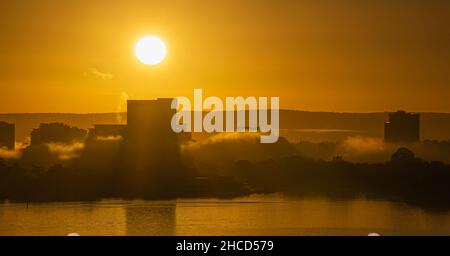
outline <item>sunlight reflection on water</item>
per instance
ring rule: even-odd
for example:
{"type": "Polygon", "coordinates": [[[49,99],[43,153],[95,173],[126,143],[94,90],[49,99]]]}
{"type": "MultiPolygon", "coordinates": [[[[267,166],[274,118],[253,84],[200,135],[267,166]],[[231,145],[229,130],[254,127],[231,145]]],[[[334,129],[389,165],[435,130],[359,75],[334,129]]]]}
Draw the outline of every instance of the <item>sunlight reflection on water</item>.
{"type": "Polygon", "coordinates": [[[168,201],[142,201],[104,200],[97,202],[52,203],[33,203],[28,205],[19,203],[10,203],[0,204],[0,235],[66,235],[70,233],[77,233],[81,235],[360,235],[365,236],[370,233],[378,233],[382,235],[450,235],[450,213],[432,213],[403,204],[380,201],[370,201],[362,199],[347,201],[336,201],[317,198],[296,199],[277,195],[255,195],[231,200],[205,199],[188,199],[168,201]]]}

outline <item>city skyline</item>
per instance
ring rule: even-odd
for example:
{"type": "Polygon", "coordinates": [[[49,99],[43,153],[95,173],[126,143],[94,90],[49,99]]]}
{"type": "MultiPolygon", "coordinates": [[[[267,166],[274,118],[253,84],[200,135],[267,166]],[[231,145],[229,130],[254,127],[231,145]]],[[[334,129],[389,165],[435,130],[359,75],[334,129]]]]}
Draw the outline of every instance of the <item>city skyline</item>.
{"type": "MultiPolygon", "coordinates": [[[[166,253],[202,253],[202,248],[192,252],[186,243],[203,244],[204,253],[286,254],[283,236],[287,236],[296,249],[302,251],[294,236],[341,236],[450,235],[450,61],[450,1],[446,0],[153,0],[0,0],[0,236],[87,236],[91,235],[170,236],[200,236],[196,238],[157,238],[156,243],[167,239],[166,253]],[[218,236],[222,243],[207,243],[207,236],[218,236]],[[273,248],[263,249],[265,240],[273,240],[273,248]]],[[[156,249],[150,242],[145,248],[156,249]]],[[[329,247],[334,250],[341,242],[329,247]]]]}

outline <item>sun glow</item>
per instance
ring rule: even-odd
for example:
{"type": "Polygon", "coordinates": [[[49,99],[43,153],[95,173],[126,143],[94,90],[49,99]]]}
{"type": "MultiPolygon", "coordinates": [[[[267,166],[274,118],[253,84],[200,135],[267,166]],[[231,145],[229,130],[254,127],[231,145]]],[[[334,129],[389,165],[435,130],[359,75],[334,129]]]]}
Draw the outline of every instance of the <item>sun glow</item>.
{"type": "Polygon", "coordinates": [[[167,53],[167,49],[163,41],[159,37],[153,36],[145,36],[138,41],[135,48],[135,54],[138,60],[144,64],[149,65],[156,65],[162,62],[165,58],[167,53]]]}

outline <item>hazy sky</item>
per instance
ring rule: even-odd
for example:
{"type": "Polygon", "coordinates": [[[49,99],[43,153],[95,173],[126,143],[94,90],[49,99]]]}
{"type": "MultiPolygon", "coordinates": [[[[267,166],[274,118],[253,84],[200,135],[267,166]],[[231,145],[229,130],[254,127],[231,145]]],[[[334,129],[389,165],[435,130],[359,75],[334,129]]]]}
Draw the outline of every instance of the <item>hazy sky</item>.
{"type": "Polygon", "coordinates": [[[94,1],[2,0],[0,6],[0,112],[108,112],[121,110],[121,96],[126,92],[133,100],[160,97],[191,96],[194,88],[203,88],[205,95],[230,96],[280,96],[281,107],[317,111],[341,111],[350,112],[392,111],[400,108],[412,111],[431,111],[450,112],[450,1],[282,1],[246,0],[182,1],[122,1],[116,0],[94,1]],[[157,35],[167,43],[168,57],[161,65],[149,67],[138,62],[134,55],[134,45],[140,37],[149,34],[157,35]]]}

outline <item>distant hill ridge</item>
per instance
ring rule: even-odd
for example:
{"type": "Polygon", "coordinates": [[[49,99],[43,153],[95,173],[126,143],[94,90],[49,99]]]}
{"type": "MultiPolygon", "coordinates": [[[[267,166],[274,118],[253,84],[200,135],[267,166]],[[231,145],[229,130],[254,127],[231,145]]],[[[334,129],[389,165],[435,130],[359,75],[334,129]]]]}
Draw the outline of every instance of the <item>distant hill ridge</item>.
{"type": "MultiPolygon", "coordinates": [[[[322,141],[336,141],[344,138],[348,136],[359,136],[383,137],[383,123],[388,120],[388,112],[359,113],[317,112],[300,111],[296,110],[280,110],[280,124],[282,136],[287,137],[292,140],[322,141]]],[[[4,121],[16,124],[16,141],[26,142],[32,129],[38,127],[40,123],[60,122],[86,129],[90,128],[95,124],[117,124],[126,122],[126,113],[94,113],[80,114],[58,113],[13,113],[9,114],[0,114],[0,121],[4,121]]],[[[421,113],[421,139],[450,140],[450,113],[421,113]]]]}

